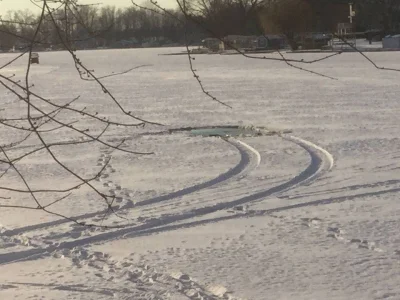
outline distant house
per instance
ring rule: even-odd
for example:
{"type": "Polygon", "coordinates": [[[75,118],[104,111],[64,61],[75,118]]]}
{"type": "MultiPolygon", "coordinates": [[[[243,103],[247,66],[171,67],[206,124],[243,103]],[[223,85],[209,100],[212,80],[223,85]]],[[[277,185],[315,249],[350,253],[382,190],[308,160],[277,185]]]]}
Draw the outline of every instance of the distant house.
{"type": "Polygon", "coordinates": [[[285,48],[287,44],[286,39],[283,35],[275,35],[267,34],[269,35],[257,36],[229,35],[221,39],[215,38],[207,38],[202,41],[203,47],[208,49],[214,52],[222,51],[226,49],[254,50],[257,49],[281,49],[285,48]]]}
{"type": "Polygon", "coordinates": [[[229,35],[223,38],[226,50],[227,49],[234,49],[232,48],[241,49],[252,49],[257,47],[257,36],[253,36],[233,35],[229,35]]]}
{"type": "Polygon", "coordinates": [[[332,35],[330,34],[314,32],[304,32],[306,33],[301,33],[296,35],[295,38],[296,45],[301,49],[305,50],[306,49],[322,49],[329,46],[329,43],[332,39],[332,35]]]}
{"type": "Polygon", "coordinates": [[[224,50],[224,44],[220,39],[214,38],[207,38],[203,40],[202,41],[202,46],[214,52],[216,52],[224,50]]]}
{"type": "Polygon", "coordinates": [[[286,39],[283,35],[279,35],[265,34],[267,35],[259,36],[257,39],[256,44],[256,48],[259,49],[281,49],[285,48],[287,44],[286,39]]]}

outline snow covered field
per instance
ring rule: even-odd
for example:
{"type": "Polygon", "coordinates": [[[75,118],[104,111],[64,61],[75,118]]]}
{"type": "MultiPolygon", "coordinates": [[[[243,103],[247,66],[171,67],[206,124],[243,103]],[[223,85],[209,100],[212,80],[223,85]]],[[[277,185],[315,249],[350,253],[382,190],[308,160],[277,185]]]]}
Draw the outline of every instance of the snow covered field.
{"type": "MultiPolygon", "coordinates": [[[[229,109],[212,101],[203,94],[190,71],[187,56],[159,56],[160,53],[177,52],[182,49],[138,49],[123,50],[81,51],[77,55],[99,76],[122,71],[138,65],[150,65],[125,74],[104,79],[106,85],[128,110],[145,119],[166,124],[137,129],[116,127],[109,130],[105,137],[111,144],[130,136],[126,143],[131,150],[155,152],[149,156],[139,156],[110,150],[103,146],[90,144],[65,147],[57,153],[68,166],[86,178],[92,176],[111,157],[110,165],[97,183],[97,188],[117,195],[118,215],[108,214],[103,225],[127,225],[122,228],[109,230],[83,227],[39,211],[1,208],[0,216],[0,299],[305,299],[400,299],[400,137],[399,72],[379,71],[356,53],[345,53],[320,63],[300,66],[339,79],[332,80],[294,69],[281,62],[246,59],[240,56],[198,55],[193,63],[206,89],[234,108],[229,109]],[[176,128],[210,125],[245,125],[264,126],[274,130],[291,130],[290,134],[267,136],[222,138],[193,136],[185,132],[166,134],[150,134],[176,128]]],[[[32,89],[60,104],[81,95],[73,106],[118,119],[122,115],[95,83],[81,81],[69,56],[63,52],[40,53],[41,64],[32,66],[31,77],[32,89]]],[[[67,188],[73,180],[43,151],[20,161],[18,165],[34,188],[52,187],[67,188]]],[[[100,224],[106,208],[103,201],[86,187],[75,191],[68,200],[57,203],[52,210],[89,223],[100,224]]],[[[19,114],[21,103],[8,91],[1,86],[0,117],[19,114]]],[[[396,52],[367,53],[380,66],[400,68],[400,54],[396,52]]],[[[1,204],[32,205],[30,197],[1,189],[1,204]]],[[[21,60],[0,71],[5,76],[15,74],[22,79],[27,60],[21,60]]],[[[24,187],[14,172],[0,178],[0,187],[24,187]]],[[[15,132],[1,126],[0,143],[5,145],[15,132]]],[[[324,54],[293,54],[290,58],[312,60],[324,54]]],[[[98,128],[83,118],[80,125],[95,132],[98,128]]],[[[32,137],[23,143],[21,148],[37,145],[38,141],[32,137]]],[[[69,133],[63,129],[51,138],[63,140],[69,133]]],[[[1,66],[16,54],[0,54],[1,66]]],[[[58,118],[68,120],[68,113],[58,118]]]]}

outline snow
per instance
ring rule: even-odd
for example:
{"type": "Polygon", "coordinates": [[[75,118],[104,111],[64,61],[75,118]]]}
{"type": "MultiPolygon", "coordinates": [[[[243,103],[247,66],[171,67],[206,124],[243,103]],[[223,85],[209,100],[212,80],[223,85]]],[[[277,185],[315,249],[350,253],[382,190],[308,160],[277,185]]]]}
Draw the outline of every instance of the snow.
{"type": "MultiPolygon", "coordinates": [[[[398,193],[400,189],[400,169],[399,72],[377,70],[357,53],[345,53],[318,63],[299,66],[339,79],[332,80],[294,69],[281,62],[249,59],[240,56],[196,55],[193,64],[207,90],[234,108],[229,109],[212,101],[203,94],[190,71],[187,56],[162,56],[158,54],[178,52],[184,49],[87,50],[78,52],[78,57],[100,76],[142,65],[149,65],[119,76],[105,78],[103,82],[126,109],[145,119],[162,123],[166,126],[147,125],[143,128],[110,127],[104,138],[113,145],[125,137],[127,149],[155,154],[144,156],[115,151],[103,145],[88,144],[53,148],[61,160],[85,178],[91,177],[110,160],[96,187],[117,196],[115,204],[117,214],[107,214],[102,225],[117,226],[113,229],[83,227],[39,211],[2,208],[0,212],[0,299],[311,299],[400,299],[400,246],[398,193]],[[210,125],[245,125],[263,126],[276,131],[291,130],[280,135],[242,136],[227,138],[193,136],[186,132],[167,133],[168,129],[210,125]]],[[[130,122],[94,82],[81,81],[67,53],[63,52],[40,53],[40,65],[32,66],[32,90],[60,104],[81,95],[71,106],[122,121],[130,122]]],[[[16,164],[36,190],[45,187],[68,188],[77,180],[56,165],[43,150],[16,164]]],[[[56,212],[90,223],[101,224],[107,207],[102,199],[87,187],[83,187],[51,208],[56,212]]],[[[26,113],[17,98],[1,87],[0,116],[22,116],[26,113]]],[[[366,54],[380,66],[400,68],[399,54],[395,52],[372,52],[366,54]]],[[[34,205],[29,196],[1,189],[1,204],[34,205]]],[[[0,71],[2,75],[21,78],[27,62],[23,59],[0,71]]],[[[14,171],[0,179],[0,187],[24,187],[14,171]]],[[[80,137],[68,130],[62,129],[45,136],[58,141],[80,137]]],[[[18,132],[1,126],[0,139],[2,144],[17,136],[18,132]]],[[[77,126],[99,132],[98,124],[82,117],[77,126]]],[[[39,143],[33,136],[11,155],[15,156],[39,143]]],[[[287,54],[288,58],[313,60],[325,54],[287,54]]],[[[51,203],[59,194],[38,194],[44,203],[51,203]]],[[[0,54],[0,65],[6,62],[16,54],[0,54]]],[[[62,120],[79,120],[66,112],[57,116],[62,120]]]]}

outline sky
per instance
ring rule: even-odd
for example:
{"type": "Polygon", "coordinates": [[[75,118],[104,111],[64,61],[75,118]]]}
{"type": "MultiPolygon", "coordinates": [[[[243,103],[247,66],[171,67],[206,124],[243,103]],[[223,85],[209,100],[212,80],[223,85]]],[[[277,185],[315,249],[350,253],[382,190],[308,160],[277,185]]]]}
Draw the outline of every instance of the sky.
{"type": "MultiPolygon", "coordinates": [[[[8,10],[20,10],[29,9],[33,11],[38,12],[38,8],[33,5],[30,0],[0,0],[0,15],[5,15],[8,10]]],[[[79,4],[87,4],[100,3],[103,5],[112,5],[118,7],[125,7],[133,5],[130,0],[79,0],[79,4]]],[[[164,7],[171,8],[175,7],[175,0],[158,0],[157,2],[164,7]]],[[[136,0],[138,4],[145,2],[142,0],[136,0]]]]}

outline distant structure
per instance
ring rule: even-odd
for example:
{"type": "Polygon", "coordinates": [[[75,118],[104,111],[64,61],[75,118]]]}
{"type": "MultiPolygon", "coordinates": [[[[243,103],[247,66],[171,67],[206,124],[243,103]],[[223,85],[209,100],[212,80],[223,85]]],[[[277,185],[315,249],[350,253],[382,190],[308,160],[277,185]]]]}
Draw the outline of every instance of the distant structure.
{"type": "Polygon", "coordinates": [[[30,59],[30,64],[39,64],[39,54],[37,53],[33,53],[32,51],[30,59]]]}
{"type": "Polygon", "coordinates": [[[353,23],[353,19],[355,16],[356,15],[354,10],[353,9],[353,3],[350,2],[349,5],[349,23],[351,24],[353,23]]]}
{"type": "Polygon", "coordinates": [[[303,50],[318,49],[323,49],[327,47],[332,38],[330,34],[314,32],[305,32],[296,35],[295,38],[296,43],[299,49],[303,50]]]}
{"type": "Polygon", "coordinates": [[[333,36],[333,37],[330,42],[330,45],[332,49],[341,49],[341,50],[353,47],[356,47],[356,43],[357,33],[353,31],[354,27],[353,23],[338,23],[337,27],[336,36],[333,36]]]}
{"type": "Polygon", "coordinates": [[[235,35],[229,35],[225,37],[224,36],[225,49],[235,48],[238,49],[251,49],[256,47],[257,36],[253,36],[235,35]]]}
{"type": "Polygon", "coordinates": [[[225,49],[224,44],[220,39],[214,38],[207,38],[203,40],[202,41],[202,46],[213,52],[217,52],[222,51],[225,49]]]}
{"type": "Polygon", "coordinates": [[[400,49],[400,35],[393,35],[391,36],[387,36],[382,39],[383,48],[388,49],[400,49]]]}
{"type": "Polygon", "coordinates": [[[345,36],[349,34],[353,33],[353,23],[338,23],[337,28],[337,34],[340,36],[345,36]]]}
{"type": "MultiPolygon", "coordinates": [[[[226,50],[232,49],[249,50],[268,50],[281,49],[285,48],[287,44],[286,39],[283,35],[275,35],[267,34],[269,35],[255,36],[233,35],[229,35],[225,37],[220,39],[216,38],[207,38],[202,41],[202,45],[204,49],[207,49],[212,52],[220,52],[226,50]]],[[[205,52],[196,49],[197,52],[205,52]]]]}
{"type": "Polygon", "coordinates": [[[286,38],[282,35],[265,34],[261,36],[257,37],[256,46],[257,49],[268,49],[272,50],[279,49],[283,49],[287,47],[287,42],[286,38]]]}

